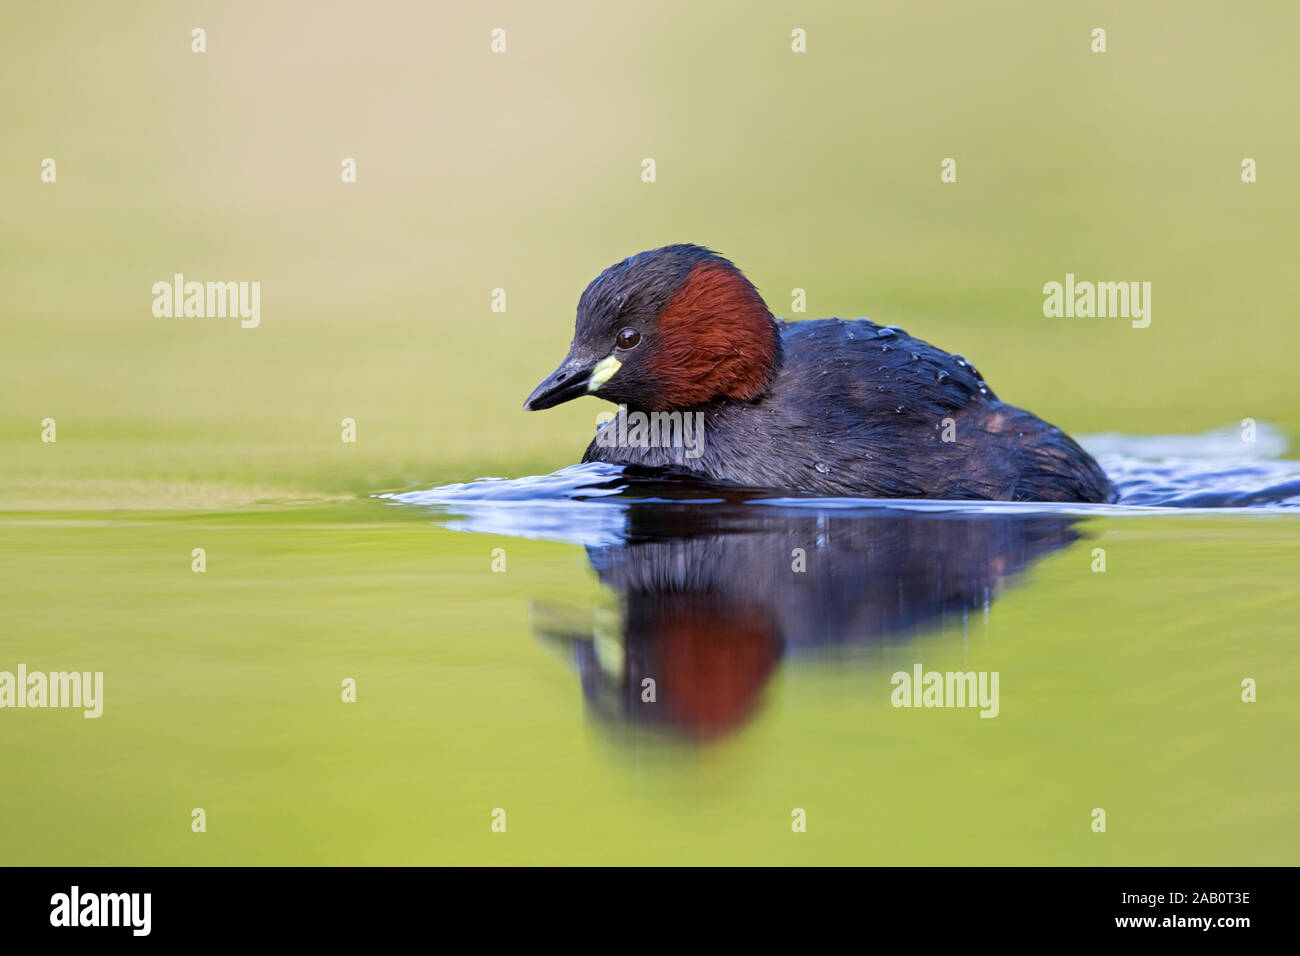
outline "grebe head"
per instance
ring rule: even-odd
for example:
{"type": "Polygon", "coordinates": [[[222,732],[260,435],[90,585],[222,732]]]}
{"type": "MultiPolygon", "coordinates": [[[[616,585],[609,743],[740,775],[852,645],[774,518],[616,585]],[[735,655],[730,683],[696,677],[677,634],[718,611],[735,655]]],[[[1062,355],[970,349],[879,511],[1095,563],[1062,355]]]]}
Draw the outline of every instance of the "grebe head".
{"type": "Polygon", "coordinates": [[[537,386],[524,405],[525,410],[546,409],[589,393],[636,410],[657,411],[684,408],[720,399],[750,401],[763,395],[773,380],[781,358],[780,331],[762,298],[746,277],[729,260],[699,245],[677,244],[637,254],[604,270],[586,289],[579,300],[574,338],[564,362],[537,386]]]}

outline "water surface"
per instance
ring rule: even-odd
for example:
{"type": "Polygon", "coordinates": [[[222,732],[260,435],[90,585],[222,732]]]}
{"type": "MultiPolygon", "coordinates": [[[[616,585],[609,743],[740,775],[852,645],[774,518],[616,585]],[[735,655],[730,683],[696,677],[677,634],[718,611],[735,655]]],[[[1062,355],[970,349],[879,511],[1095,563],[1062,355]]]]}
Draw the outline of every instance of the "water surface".
{"type": "Polygon", "coordinates": [[[77,666],[105,671],[105,717],[28,710],[6,714],[0,757],[9,771],[0,811],[26,825],[0,828],[0,858],[13,863],[505,862],[996,863],[1296,863],[1300,842],[1296,819],[1297,576],[1300,566],[1294,464],[1273,446],[1228,457],[1201,435],[1189,447],[1092,442],[1125,494],[1110,506],[829,500],[728,489],[586,465],[535,478],[475,482],[336,505],[221,513],[9,513],[0,524],[7,660],[35,667],[77,666]],[[894,708],[891,675],[914,669],[999,673],[999,710],[894,708]],[[208,811],[208,833],[190,833],[190,810],[208,811]],[[192,548],[206,548],[208,571],[191,572],[192,548]],[[357,681],[357,703],[340,702],[342,680],[357,681]],[[507,834],[490,831],[495,808],[507,811],[507,834]],[[1107,832],[1092,832],[1093,809],[1106,810],[1107,832]],[[807,833],[791,832],[793,811],[807,813],[807,833]],[[1257,681],[1257,702],[1241,700],[1246,679],[1257,681]]]}

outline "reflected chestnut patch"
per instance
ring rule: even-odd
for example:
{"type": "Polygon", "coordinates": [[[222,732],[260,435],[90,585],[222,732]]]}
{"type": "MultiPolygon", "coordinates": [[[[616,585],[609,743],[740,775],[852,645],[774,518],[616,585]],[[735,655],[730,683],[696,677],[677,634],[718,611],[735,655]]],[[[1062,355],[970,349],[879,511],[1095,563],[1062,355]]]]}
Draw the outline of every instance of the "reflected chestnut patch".
{"type": "MultiPolygon", "coordinates": [[[[437,509],[447,527],[462,531],[582,544],[615,609],[534,607],[534,631],[576,667],[589,712],[604,726],[656,727],[690,739],[713,739],[738,729],[761,709],[764,690],[780,666],[797,666],[798,655],[817,653],[869,654],[982,613],[1035,562],[1079,539],[1078,516],[1098,513],[1098,506],[1046,505],[1024,508],[986,502],[825,499],[779,491],[712,486],[692,477],[589,461],[545,475],[508,480],[491,479],[381,496],[404,506],[437,509]],[[646,680],[654,681],[655,701],[643,700],[646,680]]],[[[1254,514],[1286,512],[1300,505],[1300,463],[1276,459],[1287,447],[1282,432],[1262,423],[1254,455],[1243,459],[1237,427],[1190,436],[1097,436],[1088,443],[1122,493],[1122,508],[1250,508],[1254,514]]]]}
{"type": "MultiPolygon", "coordinates": [[[[567,655],[577,670],[589,712],[602,724],[656,726],[677,736],[699,740],[717,739],[740,728],[761,709],[765,689],[780,666],[796,666],[800,654],[867,651],[884,643],[900,643],[983,612],[1029,565],[1080,538],[1073,517],[1036,514],[950,514],[897,511],[877,506],[860,509],[754,506],[738,496],[706,501],[627,500],[622,533],[614,543],[587,547],[589,563],[617,601],[591,625],[572,623],[583,616],[573,609],[537,607],[533,615],[538,636],[567,655]]],[[[634,493],[655,499],[643,486],[634,493]]]]}

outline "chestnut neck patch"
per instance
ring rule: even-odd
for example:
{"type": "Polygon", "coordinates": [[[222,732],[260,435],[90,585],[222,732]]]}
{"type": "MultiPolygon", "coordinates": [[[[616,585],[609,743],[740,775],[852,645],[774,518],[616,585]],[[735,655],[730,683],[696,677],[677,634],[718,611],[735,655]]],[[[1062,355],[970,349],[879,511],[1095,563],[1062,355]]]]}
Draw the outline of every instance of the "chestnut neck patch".
{"type": "Polygon", "coordinates": [[[728,264],[714,261],[694,266],[658,318],[659,344],[651,363],[656,380],[661,384],[665,407],[680,408],[725,398],[747,401],[760,397],[768,388],[780,363],[780,335],[777,325],[758,292],[740,272],[728,264]]]}

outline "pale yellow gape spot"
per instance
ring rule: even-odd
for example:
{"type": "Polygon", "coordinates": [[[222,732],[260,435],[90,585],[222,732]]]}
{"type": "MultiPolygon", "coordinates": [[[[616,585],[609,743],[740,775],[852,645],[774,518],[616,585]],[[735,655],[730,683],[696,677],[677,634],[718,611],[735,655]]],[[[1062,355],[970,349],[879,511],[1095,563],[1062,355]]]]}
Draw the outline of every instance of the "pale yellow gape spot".
{"type": "Polygon", "coordinates": [[[594,368],[588,381],[587,388],[588,392],[594,392],[614,376],[621,367],[621,363],[614,355],[610,355],[598,363],[594,368]]]}

